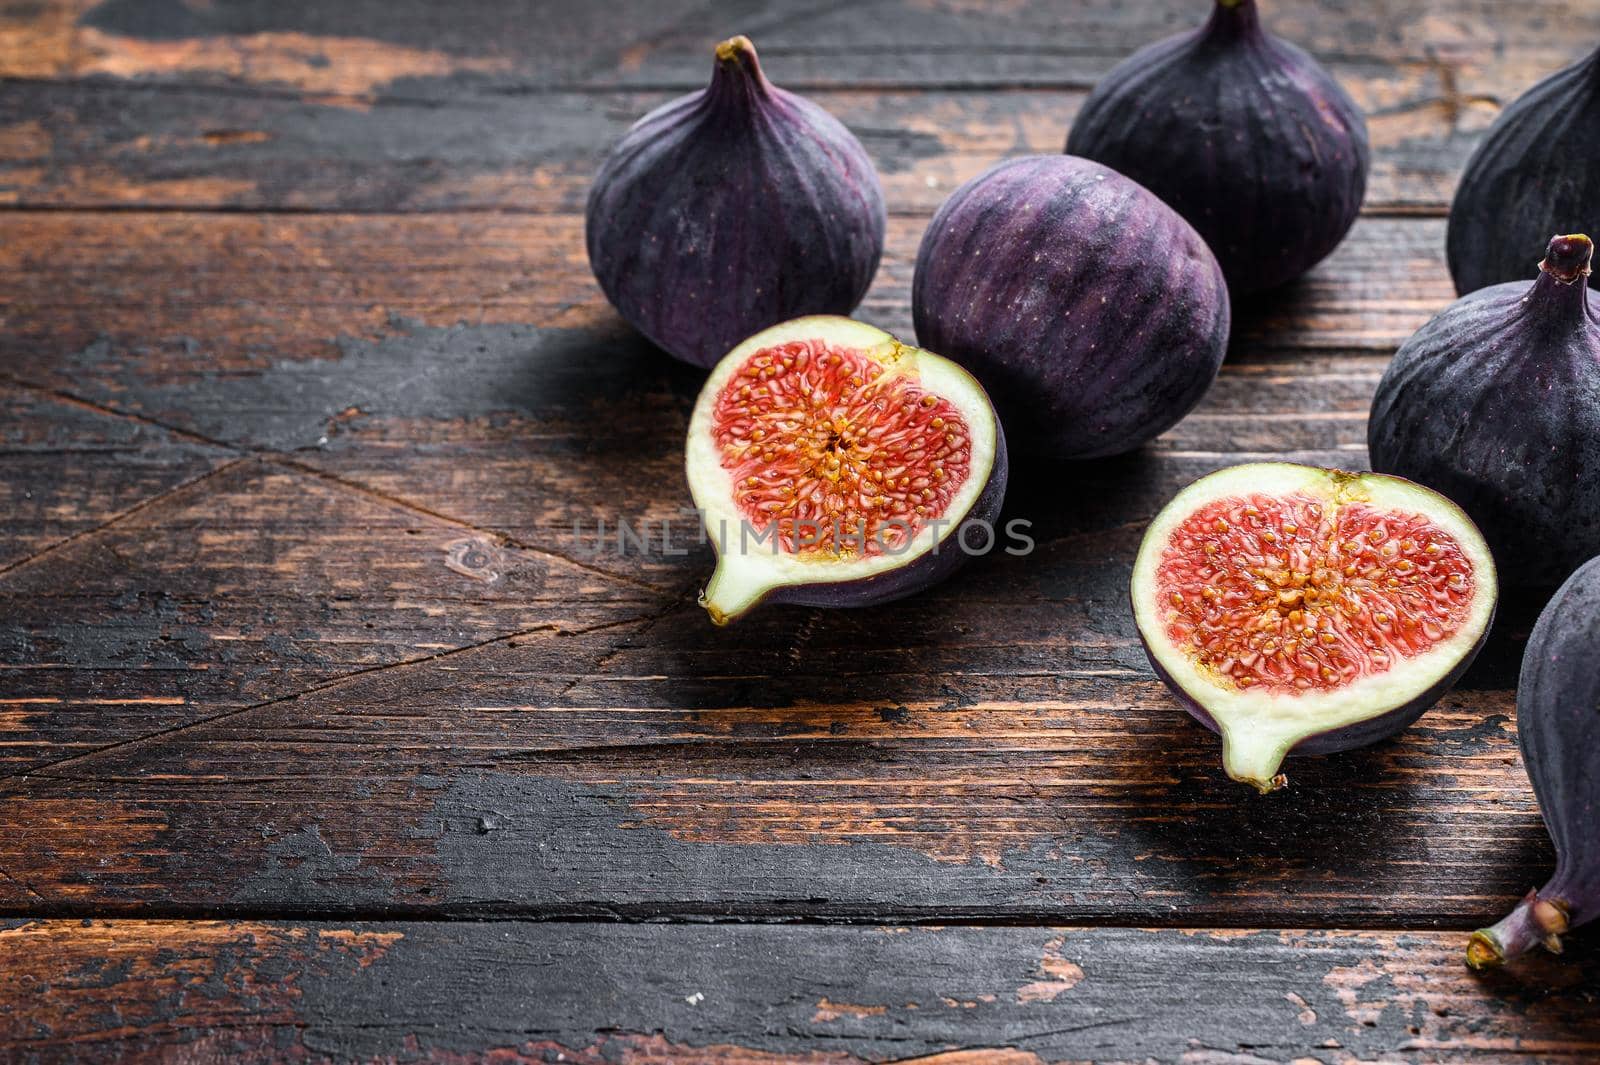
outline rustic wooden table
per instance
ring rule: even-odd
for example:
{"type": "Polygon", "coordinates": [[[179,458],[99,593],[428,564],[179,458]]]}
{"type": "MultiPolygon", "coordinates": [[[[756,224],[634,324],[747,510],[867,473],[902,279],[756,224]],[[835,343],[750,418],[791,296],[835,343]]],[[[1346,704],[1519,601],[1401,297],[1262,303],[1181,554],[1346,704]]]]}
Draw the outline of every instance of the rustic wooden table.
{"type": "Polygon", "coordinates": [[[646,108],[705,82],[715,39],[750,33],[778,83],[809,93],[863,137],[891,200],[888,254],[861,317],[908,335],[910,262],[927,216],[955,186],[1005,154],[1056,151],[1089,85],[1134,46],[1200,20],[1205,2],[888,0],[872,4],[361,0],[0,0],[0,782],[0,1060],[720,1061],[1475,1062],[1600,1060],[1600,941],[1481,979],[1460,964],[1465,935],[1544,877],[1552,856],[1515,749],[1512,685],[1528,614],[1514,608],[1463,687],[1392,743],[1291,767],[1292,788],[1262,799],[1221,776],[1217,743],[1176,709],[1143,660],[1123,596],[1141,526],[1178,485],[1248,457],[1361,465],[1369,395],[1394,346],[1449,299],[1442,220],[1457,170],[1499,105],[1600,40],[1600,11],[1588,0],[1277,0],[1269,22],[1325,59],[1369,114],[1376,159],[1365,214],[1341,249],[1298,286],[1239,308],[1230,360],[1203,407],[1141,455],[1076,467],[1019,466],[1007,513],[1034,521],[1035,554],[984,558],[921,598],[861,613],[776,608],[714,631],[693,602],[709,554],[595,550],[596,523],[652,518],[689,540],[680,443],[700,375],[642,343],[608,308],[587,273],[580,210],[597,156],[646,108]]]}

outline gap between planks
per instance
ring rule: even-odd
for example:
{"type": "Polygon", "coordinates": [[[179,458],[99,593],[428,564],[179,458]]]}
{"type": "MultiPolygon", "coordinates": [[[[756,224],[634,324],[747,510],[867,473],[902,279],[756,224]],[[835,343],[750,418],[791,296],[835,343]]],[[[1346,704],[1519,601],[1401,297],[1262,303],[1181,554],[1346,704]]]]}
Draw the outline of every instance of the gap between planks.
{"type": "MultiPolygon", "coordinates": [[[[342,205],[319,206],[293,205],[226,204],[190,205],[153,201],[127,204],[0,203],[0,215],[61,214],[113,215],[152,214],[291,216],[358,216],[370,218],[390,217],[400,219],[433,216],[469,215],[521,217],[577,218],[582,216],[570,210],[485,204],[445,205],[402,210],[342,205]]],[[[1434,220],[1448,218],[1449,205],[1420,203],[1415,205],[1391,204],[1361,208],[1359,218],[1378,220],[1434,220]]],[[[933,210],[914,208],[891,208],[887,210],[887,217],[898,219],[932,219],[933,210]]],[[[996,163],[1009,157],[997,156],[996,163]]]]}
{"type": "Polygon", "coordinates": [[[314,908],[291,910],[270,906],[164,906],[146,902],[127,912],[61,901],[33,907],[0,906],[0,920],[93,920],[127,922],[277,921],[309,925],[343,925],[359,923],[609,925],[654,924],[673,926],[775,926],[892,928],[896,927],[1125,929],[1182,932],[1235,931],[1460,934],[1464,952],[1468,937],[1481,923],[1446,922],[1403,911],[1379,920],[1370,915],[1330,914],[1327,921],[1307,922],[1302,914],[1293,927],[1272,923],[1264,911],[1232,918],[1215,913],[1191,922],[1178,913],[1168,920],[1152,913],[1085,916],[1047,910],[977,912],[968,910],[897,909],[818,911],[810,900],[796,900],[791,911],[780,904],[746,908],[657,903],[621,905],[582,902],[563,909],[463,908],[452,910],[394,907],[348,909],[314,908]]]}

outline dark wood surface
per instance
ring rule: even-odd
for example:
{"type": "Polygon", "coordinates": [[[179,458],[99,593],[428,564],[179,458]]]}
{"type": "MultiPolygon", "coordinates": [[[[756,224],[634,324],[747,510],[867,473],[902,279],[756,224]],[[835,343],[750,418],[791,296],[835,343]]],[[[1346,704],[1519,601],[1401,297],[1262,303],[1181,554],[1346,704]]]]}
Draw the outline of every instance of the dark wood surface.
{"type": "Polygon", "coordinates": [[[809,93],[860,134],[882,174],[892,209],[885,262],[860,316],[908,335],[911,262],[927,216],[955,186],[1003,155],[1055,151],[1092,81],[1138,44],[1199,20],[1203,0],[835,4],[296,2],[0,0],[0,1060],[399,1060],[1116,1062],[1593,1061],[1600,1057],[1596,943],[1486,979],[1459,965],[1465,931],[1498,916],[1553,860],[1515,746],[1514,676],[1532,610],[1514,602],[1464,685],[1398,739],[1348,755],[1290,763],[1291,788],[1262,798],[1222,777],[1216,741],[1187,720],[1148,671],[1123,599],[1141,527],[1179,485],[1224,464],[1271,455],[1360,467],[1370,394],[1395,346],[1452,297],[1443,262],[1444,214],[1458,169],[1500,104],[1600,40],[1600,12],[1585,0],[1271,3],[1271,25],[1321,55],[1369,114],[1376,160],[1365,214],[1341,249],[1298,285],[1239,307],[1228,365],[1198,411],[1139,455],[1074,467],[1019,466],[1006,513],[1033,521],[1034,554],[984,558],[916,600],[853,614],[778,607],[714,631],[692,600],[711,562],[684,513],[681,440],[700,378],[630,333],[594,288],[582,249],[581,199],[600,153],[643,110],[703,83],[715,39],[748,32],[777,82],[809,93]],[[594,527],[653,518],[685,552],[595,550],[594,527]]]}

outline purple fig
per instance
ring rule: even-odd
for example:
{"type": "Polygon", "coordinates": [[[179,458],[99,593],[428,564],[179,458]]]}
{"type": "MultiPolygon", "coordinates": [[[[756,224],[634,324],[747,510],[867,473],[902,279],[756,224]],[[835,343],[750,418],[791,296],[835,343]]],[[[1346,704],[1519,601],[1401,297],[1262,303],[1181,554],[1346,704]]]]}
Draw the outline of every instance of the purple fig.
{"type": "Polygon", "coordinates": [[[1034,156],[1005,161],[958,189],[934,216],[921,243],[913,283],[913,312],[918,341],[969,368],[991,393],[1018,449],[1064,460],[1108,456],[1136,449],[1176,423],[1197,404],[1218,373],[1227,345],[1231,308],[1220,268],[1194,229],[1146,189],[1099,164],[1069,156],[1034,156]]]}
{"type": "Polygon", "coordinates": [[[1600,54],[1600,49],[1538,83],[1500,112],[1465,167],[1450,210],[1447,234],[1448,263],[1457,293],[1465,294],[1487,286],[1524,280],[1550,233],[1577,229],[1600,230],[1600,54]]]}
{"type": "Polygon", "coordinates": [[[1191,223],[1213,249],[1234,296],[1274,287],[1299,277],[1332,251],[1355,222],[1364,195],[1370,159],[1366,127],[1359,109],[1327,71],[1302,50],[1262,29],[1255,0],[1218,0],[1204,27],[1146,46],[1113,69],[1096,86],[1073,122],[1066,151],[1101,162],[1147,187],[1191,223]]]}
{"type": "Polygon", "coordinates": [[[1600,558],[1593,559],[1573,573],[1543,610],[1533,630],[1524,655],[1517,695],[1517,730],[1523,761],[1557,854],[1556,873],[1543,887],[1531,892],[1500,922],[1471,936],[1466,961],[1476,969],[1498,965],[1540,944],[1559,953],[1563,934],[1600,917],[1600,834],[1595,830],[1600,813],[1600,558]]]}
{"type": "Polygon", "coordinates": [[[737,36],[718,45],[710,88],[670,102],[640,119],[610,152],[595,179],[587,204],[586,237],[591,268],[606,296],[625,319],[676,358],[708,368],[745,336],[800,314],[851,312],[863,298],[877,269],[884,242],[886,210],[878,178],[861,144],[840,122],[809,100],[773,86],[763,75],[750,40],[737,36]]]}
{"type": "Polygon", "coordinates": [[[1283,785],[1280,765],[1287,755],[1331,753],[1370,744],[1404,729],[1441,697],[1468,667],[1487,637],[1498,599],[1494,562],[1480,533],[1459,507],[1427,488],[1393,477],[1282,463],[1253,463],[1222,469],[1186,487],[1151,521],[1136,559],[1131,586],[1134,618],[1155,671],[1191,715],[1222,736],[1228,776],[1267,792],[1283,785]]]}
{"type": "Polygon", "coordinates": [[[992,548],[1007,477],[1006,441],[985,391],[972,376],[946,358],[906,345],[879,329],[840,316],[810,316],[769,328],[738,345],[712,370],[693,409],[686,448],[687,480],[719,562],[700,599],[715,623],[723,625],[762,601],[827,607],[870,606],[910,595],[946,577],[970,554],[992,548]]]}
{"type": "Polygon", "coordinates": [[[1377,388],[1367,431],[1372,468],[1420,481],[1456,501],[1475,519],[1490,543],[1507,586],[1551,590],[1600,546],[1600,321],[1590,306],[1586,283],[1593,247],[1587,235],[1553,237],[1536,281],[1490,286],[1458,299],[1402,344],[1377,388]]]}

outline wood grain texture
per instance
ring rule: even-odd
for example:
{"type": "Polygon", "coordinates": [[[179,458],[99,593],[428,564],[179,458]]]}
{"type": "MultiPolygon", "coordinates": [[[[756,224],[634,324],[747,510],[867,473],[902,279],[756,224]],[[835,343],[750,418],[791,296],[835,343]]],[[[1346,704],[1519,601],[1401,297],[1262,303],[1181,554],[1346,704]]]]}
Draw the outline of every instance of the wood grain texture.
{"type": "Polygon", "coordinates": [[[344,676],[402,661],[422,661],[521,632],[573,633],[647,612],[651,596],[552,555],[508,545],[456,524],[330,483],[302,471],[237,458],[233,464],[162,497],[158,502],[0,576],[0,613],[6,620],[0,671],[6,725],[0,776],[143,734],[289,695],[344,676]]]}
{"type": "MultiPolygon", "coordinates": [[[[1241,308],[1230,363],[1199,411],[1141,455],[1071,469],[1019,460],[1006,517],[1028,520],[1039,548],[1027,559],[993,555],[917,601],[856,614],[774,609],[727,633],[711,630],[691,600],[711,561],[686,514],[680,442],[699,379],[632,336],[591,289],[571,216],[65,214],[10,214],[0,269],[21,295],[8,319],[18,379],[184,432],[250,460],[217,482],[0,579],[30,629],[10,663],[24,698],[166,698],[160,707],[76,715],[39,702],[17,709],[16,781],[0,782],[1,863],[53,912],[609,913],[1013,914],[1229,924],[1478,923],[1528,887],[1549,860],[1506,725],[1517,652],[1515,620],[1449,708],[1390,748],[1307,765],[1289,798],[1255,804],[1219,777],[1215,742],[1175,711],[1150,676],[1122,603],[1142,523],[1184,482],[1235,460],[1273,455],[1360,466],[1367,404],[1390,348],[1449,297],[1439,221],[1366,218],[1331,260],[1297,287],[1241,308]],[[466,536],[554,578],[488,585],[451,570],[444,546],[466,536]],[[168,538],[217,523],[212,550],[166,558],[168,538]],[[1370,831],[1325,840],[1357,791],[1370,831]],[[647,546],[616,549],[619,517],[659,530],[647,546]],[[106,610],[130,602],[134,616],[107,631],[106,610]]],[[[902,332],[919,218],[895,218],[889,255],[864,315],[902,332]]]]}
{"type": "Polygon", "coordinates": [[[1336,254],[1296,286],[1237,307],[1228,365],[1198,411],[1137,456],[1065,468],[1019,457],[1005,517],[1031,522],[1032,555],[986,557],[916,600],[858,613],[775,608],[717,632],[692,601],[711,561],[688,514],[680,445],[701,375],[662,356],[616,319],[587,275],[580,210],[595,160],[637,115],[704,82],[709,44],[733,31],[752,34],[777,81],[810,94],[856,129],[882,172],[892,211],[885,262],[860,316],[909,337],[911,266],[926,218],[954,187],[1004,155],[1056,151],[1092,82],[1135,47],[1196,21],[1195,0],[704,4],[693,0],[440,5],[390,0],[0,0],[0,915],[0,1060],[238,1061],[927,1062],[1584,1062],[1600,1057],[1592,936],[1505,975],[1472,978],[1459,962],[1464,931],[1504,912],[1554,861],[1515,748],[1513,681],[1534,604],[1508,604],[1489,648],[1458,690],[1401,737],[1361,752],[1290,763],[1291,788],[1263,799],[1222,777],[1217,742],[1179,711],[1150,673],[1125,610],[1127,573],[1145,521],[1188,479],[1267,455],[1361,467],[1370,393],[1395,346],[1450,299],[1441,216],[1460,166],[1499,105],[1600,38],[1600,12],[1587,0],[1395,0],[1379,6],[1274,0],[1271,25],[1323,57],[1368,113],[1376,155],[1368,211],[1336,254]],[[619,518],[651,530],[649,542],[617,544],[619,518]]]}
{"type": "MultiPolygon", "coordinates": [[[[580,213],[602,154],[645,112],[679,94],[675,90],[548,93],[536,98],[459,89],[438,99],[380,95],[364,106],[294,94],[240,93],[212,87],[98,79],[20,83],[0,98],[0,202],[29,207],[157,207],[366,211],[493,210],[580,213]]],[[[889,201],[898,213],[932,212],[953,189],[1005,156],[1059,153],[1086,90],[1012,89],[985,91],[828,89],[807,94],[846,123],[862,141],[879,171],[889,201]]],[[[1522,63],[1500,61],[1468,96],[1430,67],[1395,69],[1335,64],[1334,70],[1369,114],[1376,158],[1365,208],[1370,213],[1442,214],[1454,189],[1455,175],[1498,107],[1560,63],[1542,57],[1522,63]]],[[[781,85],[785,63],[770,64],[781,85]]]]}
{"type": "MultiPolygon", "coordinates": [[[[975,632],[959,643],[919,625],[862,656],[838,641],[889,622],[883,613],[855,615],[841,630],[816,617],[795,618],[804,640],[792,655],[757,648],[738,658],[711,647],[686,612],[577,639],[549,632],[355,679],[307,695],[34,770],[24,779],[0,782],[0,866],[36,896],[16,913],[307,913],[675,917],[797,915],[885,920],[966,915],[1123,922],[1474,927],[1509,906],[1553,861],[1515,755],[1507,696],[1460,690],[1399,740],[1356,754],[1290,764],[1291,789],[1262,802],[1220,774],[1217,742],[1172,707],[1121,637],[1080,630],[1081,651],[1064,662],[1044,629],[975,632]],[[1008,655],[991,649],[1008,636],[1020,645],[1008,655]]],[[[977,578],[954,584],[939,605],[983,587],[977,578]]],[[[791,623],[746,631],[746,649],[791,623]]]]}
{"type": "MultiPolygon", "coordinates": [[[[416,216],[270,216],[71,212],[0,215],[0,281],[15,294],[0,335],[17,355],[0,374],[164,425],[241,452],[278,454],[502,536],[669,592],[705,563],[656,548],[626,553],[593,550],[598,524],[624,518],[694,538],[681,469],[681,442],[700,377],[640,341],[603,303],[582,262],[580,222],[569,217],[456,214],[416,216]]],[[[1149,458],[1077,469],[1105,522],[1125,524],[1149,515],[1178,484],[1243,456],[1281,454],[1343,466],[1363,462],[1365,411],[1390,349],[1450,297],[1441,222],[1367,218],[1327,263],[1291,290],[1238,309],[1233,354],[1201,410],[1155,444],[1149,458]],[[1120,509],[1099,489],[1136,471],[1120,509]]],[[[861,315],[909,337],[909,286],[921,219],[895,219],[884,266],[861,315]]],[[[1066,499],[1028,488],[1024,469],[1016,494],[1035,521],[1066,499]]]]}
{"type": "Polygon", "coordinates": [[[122,517],[183,484],[204,475],[232,457],[228,451],[136,420],[115,416],[57,395],[0,385],[0,515],[0,572],[122,517]]]}
{"type": "MultiPolygon", "coordinates": [[[[482,209],[581,212],[589,180],[605,150],[645,111],[704,81],[688,54],[672,63],[684,73],[646,91],[596,88],[525,92],[482,81],[469,59],[448,59],[452,73],[408,78],[354,99],[303,85],[286,91],[240,91],[240,84],[275,66],[302,66],[311,41],[265,38],[261,53],[219,83],[195,82],[155,60],[116,67],[119,78],[53,78],[19,83],[0,100],[0,201],[26,206],[159,206],[382,211],[482,209]]],[[[837,85],[810,86],[804,56],[781,47],[762,50],[777,82],[805,89],[860,136],[884,179],[889,202],[899,212],[931,212],[954,188],[1005,155],[1059,152],[1088,87],[1114,60],[1110,55],[1065,83],[1002,85],[979,91],[907,86],[873,91],[837,85]]],[[[1331,68],[1368,115],[1375,154],[1367,211],[1442,214],[1470,148],[1501,105],[1580,53],[1592,31],[1531,44],[1492,37],[1414,61],[1332,57],[1331,68]]],[[[705,39],[698,67],[707,67],[711,38],[705,39]]]]}
{"type": "MultiPolygon", "coordinates": [[[[603,375],[663,376],[678,367],[621,327],[587,272],[580,217],[458,213],[422,215],[255,215],[141,212],[0,213],[0,281],[11,295],[3,328],[15,355],[4,369],[20,377],[105,398],[118,381],[170,386],[166,409],[208,435],[248,432],[257,422],[229,429],[193,421],[206,393],[198,386],[241,370],[261,371],[276,362],[334,358],[352,344],[406,331],[409,318],[430,326],[520,325],[559,334],[521,333],[523,351],[566,337],[562,360],[596,359],[588,368],[603,375]]],[[[1443,257],[1444,222],[1436,219],[1362,219],[1339,249],[1300,282],[1237,307],[1234,354],[1304,350],[1365,351],[1386,356],[1453,296],[1443,257]]],[[[859,316],[910,336],[909,290],[925,217],[897,217],[890,221],[883,263],[859,316]]],[[[477,376],[470,333],[455,340],[463,349],[434,353],[439,375],[456,368],[477,376]]],[[[509,401],[533,402],[559,381],[526,380],[509,401]]],[[[302,432],[273,446],[310,446],[322,435],[302,432]]],[[[279,416],[292,386],[309,379],[295,376],[279,386],[279,416]]],[[[302,416],[321,423],[339,412],[313,408],[302,416]]],[[[162,414],[135,390],[142,414],[162,414]]],[[[678,377],[687,386],[699,379],[687,369],[678,377]]],[[[496,363],[505,353],[483,352],[496,363]]]]}
{"type": "MultiPolygon", "coordinates": [[[[547,92],[565,87],[592,90],[630,86],[696,87],[703,83],[707,50],[717,40],[742,31],[789,66],[790,81],[806,86],[1084,86],[1138,45],[1196,24],[1195,6],[1187,0],[1156,0],[1136,5],[1100,0],[1048,6],[981,0],[893,0],[865,8],[850,4],[796,5],[777,0],[715,6],[689,0],[626,0],[604,5],[561,0],[521,9],[491,4],[437,5],[361,0],[330,6],[307,0],[263,4],[239,0],[214,0],[205,4],[132,0],[10,0],[0,11],[0,42],[9,42],[0,76],[58,79],[106,76],[300,90],[363,97],[384,88],[425,93],[440,76],[498,91],[547,92]]],[[[1594,37],[1600,14],[1582,0],[1526,0],[1510,18],[1497,0],[1393,0],[1379,9],[1297,0],[1278,0],[1268,15],[1275,30],[1325,58],[1386,64],[1485,64],[1507,54],[1568,55],[1575,37],[1594,37]]]]}
{"type": "Polygon", "coordinates": [[[1587,1062],[1600,1053],[1595,959],[1532,958],[1518,972],[1475,978],[1459,963],[1460,935],[1282,931],[1246,933],[1054,928],[878,928],[591,926],[578,938],[567,924],[326,924],[117,922],[23,922],[0,930],[0,996],[34,1000],[30,1015],[0,1015],[0,1052],[17,1061],[308,1061],[681,1062],[830,1065],[913,1060],[928,1065],[1150,1062],[1587,1062]]]}
{"type": "MultiPolygon", "coordinates": [[[[472,417],[511,411],[542,418],[577,406],[588,415],[610,394],[694,393],[700,378],[633,335],[604,303],[583,261],[581,221],[575,218],[452,214],[416,216],[269,216],[68,212],[0,215],[0,280],[13,295],[2,327],[15,356],[3,371],[16,379],[69,392],[230,444],[288,450],[322,448],[373,408],[399,416],[472,417]]],[[[1395,346],[1451,299],[1440,220],[1363,219],[1334,254],[1303,280],[1278,293],[1239,304],[1229,369],[1268,362],[1292,374],[1315,354],[1374,355],[1360,370],[1377,374],[1395,346]]],[[[859,316],[910,337],[909,290],[924,218],[893,219],[883,265],[859,316]]],[[[1279,392],[1262,399],[1293,415],[1291,399],[1318,404],[1320,396],[1279,392]]]]}
{"type": "MultiPolygon", "coordinates": [[[[711,43],[736,31],[754,34],[778,83],[807,91],[859,133],[883,175],[894,210],[930,211],[955,187],[1003,155],[1061,151],[1067,127],[1091,84],[1132,48],[1194,22],[1194,9],[1178,0],[1139,5],[1075,4],[1060,11],[992,10],[965,1],[793,9],[773,4],[746,5],[734,13],[667,3],[640,10],[572,3],[530,19],[490,5],[469,5],[448,20],[414,6],[343,4],[337,16],[314,4],[145,5],[54,0],[31,19],[13,18],[10,50],[0,50],[0,75],[24,76],[0,98],[0,202],[56,206],[127,205],[361,210],[470,209],[578,211],[599,156],[636,117],[679,92],[703,87],[711,43]]],[[[1375,153],[1369,211],[1441,213],[1473,142],[1500,106],[1581,52],[1600,31],[1600,16],[1577,0],[1552,0],[1506,20],[1489,4],[1456,3],[1446,12],[1416,0],[1377,14],[1284,2],[1270,12],[1275,29],[1320,54],[1370,117],[1375,153]]]]}
{"type": "MultiPolygon", "coordinates": [[[[18,378],[184,431],[250,458],[225,478],[0,581],[40,631],[13,662],[30,698],[182,697],[183,703],[82,718],[36,703],[18,711],[20,780],[0,785],[8,841],[0,862],[57,912],[633,913],[1018,914],[1217,923],[1477,923],[1532,884],[1549,860],[1505,725],[1516,658],[1515,621],[1447,711],[1388,749],[1307,765],[1290,797],[1257,805],[1219,777],[1215,743],[1173,709],[1149,674],[1122,603],[1142,523],[1185,481],[1236,460],[1272,455],[1359,466],[1368,400],[1390,347],[1448,297],[1437,221],[1369,219],[1313,278],[1241,310],[1231,362],[1201,409],[1142,455],[1072,469],[1019,460],[1007,517],[1028,520],[1039,548],[1027,559],[991,556],[917,601],[856,614],[776,609],[726,633],[711,630],[690,600],[711,562],[685,515],[680,443],[698,378],[637,341],[597,299],[573,254],[575,219],[532,216],[274,216],[69,212],[7,216],[18,378]],[[450,570],[443,546],[467,535],[557,574],[534,604],[450,570]],[[167,538],[215,523],[223,530],[210,553],[165,559],[167,538]],[[671,529],[672,542],[616,550],[617,518],[671,529]],[[1373,831],[1325,840],[1358,791],[1373,831]],[[119,598],[139,606],[107,656],[104,616],[119,598]],[[261,627],[258,603],[211,594],[220,584],[286,603],[261,627]],[[415,613],[383,607],[420,574],[425,598],[415,613]],[[81,572],[95,573],[106,592],[46,595],[81,572]],[[304,688],[418,658],[296,699],[304,688]],[[393,524],[371,541],[340,532],[381,522],[393,524]],[[257,587],[263,560],[297,560],[257,587]],[[150,660],[172,667],[159,681],[134,666],[150,660]]],[[[867,316],[902,330],[917,219],[899,219],[867,316]]]]}

